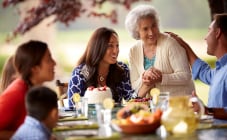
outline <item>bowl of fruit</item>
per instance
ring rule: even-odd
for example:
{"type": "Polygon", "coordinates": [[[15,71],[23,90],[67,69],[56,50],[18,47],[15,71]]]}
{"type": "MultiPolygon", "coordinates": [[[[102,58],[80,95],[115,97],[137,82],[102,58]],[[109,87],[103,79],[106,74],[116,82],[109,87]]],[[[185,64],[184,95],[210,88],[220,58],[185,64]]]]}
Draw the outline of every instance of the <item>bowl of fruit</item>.
{"type": "Polygon", "coordinates": [[[159,129],[161,118],[162,112],[161,110],[157,110],[153,113],[150,112],[148,107],[146,105],[140,104],[131,104],[129,105],[128,105],[119,110],[116,115],[116,119],[113,119],[112,121],[112,125],[115,130],[120,131],[127,134],[144,134],[153,133],[155,132],[158,127],[159,129]]]}

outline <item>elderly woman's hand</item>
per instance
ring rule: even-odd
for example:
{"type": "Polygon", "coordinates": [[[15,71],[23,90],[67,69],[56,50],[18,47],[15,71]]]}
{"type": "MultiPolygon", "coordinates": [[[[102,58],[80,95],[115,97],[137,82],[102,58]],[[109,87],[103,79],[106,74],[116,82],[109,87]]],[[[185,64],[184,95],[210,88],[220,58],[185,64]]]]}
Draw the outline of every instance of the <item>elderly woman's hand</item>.
{"type": "Polygon", "coordinates": [[[161,71],[153,67],[150,68],[143,73],[142,79],[143,83],[149,86],[150,86],[158,82],[161,82],[162,80],[162,75],[161,71]]]}

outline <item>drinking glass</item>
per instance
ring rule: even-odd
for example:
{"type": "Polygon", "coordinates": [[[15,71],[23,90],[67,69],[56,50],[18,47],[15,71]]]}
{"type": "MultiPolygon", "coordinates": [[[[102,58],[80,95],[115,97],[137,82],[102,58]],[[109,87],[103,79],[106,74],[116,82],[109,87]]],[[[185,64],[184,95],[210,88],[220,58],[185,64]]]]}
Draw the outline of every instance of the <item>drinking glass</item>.
{"type": "Polygon", "coordinates": [[[82,102],[82,106],[81,111],[82,116],[86,117],[87,119],[88,115],[88,98],[83,97],[81,98],[82,102]]]}
{"type": "Polygon", "coordinates": [[[74,105],[75,113],[75,117],[81,116],[82,100],[81,102],[81,100],[77,102],[76,101],[74,105]]]}
{"type": "Polygon", "coordinates": [[[98,136],[103,137],[110,137],[112,134],[112,130],[110,126],[111,125],[102,125],[101,127],[100,125],[98,132],[98,136]]]}
{"type": "Polygon", "coordinates": [[[75,111],[75,116],[81,116],[88,117],[88,99],[83,97],[82,97],[79,102],[76,102],[74,106],[76,113],[75,111]]]}
{"type": "Polygon", "coordinates": [[[104,107],[100,104],[96,104],[95,108],[96,106],[96,113],[97,119],[99,126],[106,125],[110,125],[111,121],[111,116],[112,118],[111,113],[111,109],[107,109],[103,108],[104,107]]]}
{"type": "Polygon", "coordinates": [[[155,104],[153,100],[150,100],[150,104],[151,112],[155,112],[157,108],[158,109],[161,109],[163,111],[167,110],[169,101],[169,92],[160,92],[159,96],[158,97],[158,102],[156,103],[155,104]]]}
{"type": "Polygon", "coordinates": [[[190,99],[190,103],[192,106],[197,119],[199,119],[203,116],[201,115],[204,115],[205,111],[205,108],[203,103],[198,97],[192,96],[194,97],[190,97],[189,101],[190,99]]]}

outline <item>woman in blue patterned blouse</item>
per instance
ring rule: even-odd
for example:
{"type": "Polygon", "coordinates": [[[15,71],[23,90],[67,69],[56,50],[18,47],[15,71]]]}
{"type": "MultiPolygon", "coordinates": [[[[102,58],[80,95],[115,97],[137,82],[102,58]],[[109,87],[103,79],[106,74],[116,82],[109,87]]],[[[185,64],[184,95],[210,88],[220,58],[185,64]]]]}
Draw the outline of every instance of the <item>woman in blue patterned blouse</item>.
{"type": "Polygon", "coordinates": [[[84,96],[86,89],[91,86],[95,87],[106,86],[110,87],[112,94],[113,99],[117,102],[121,102],[123,97],[126,101],[132,98],[134,91],[131,86],[129,75],[129,70],[127,65],[121,62],[118,62],[117,59],[119,52],[119,47],[118,34],[113,30],[105,27],[101,27],[96,30],[91,37],[89,43],[88,41],[87,47],[84,53],[79,60],[76,67],[72,72],[72,76],[69,82],[68,93],[69,102],[69,106],[73,106],[72,97],[74,93],[78,93],[82,96],[84,96]]]}

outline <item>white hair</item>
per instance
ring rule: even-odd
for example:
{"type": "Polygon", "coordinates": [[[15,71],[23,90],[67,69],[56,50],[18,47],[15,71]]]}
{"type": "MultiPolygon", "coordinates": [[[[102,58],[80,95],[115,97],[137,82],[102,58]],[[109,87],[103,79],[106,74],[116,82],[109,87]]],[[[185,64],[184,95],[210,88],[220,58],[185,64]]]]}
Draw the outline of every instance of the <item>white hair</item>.
{"type": "Polygon", "coordinates": [[[129,33],[134,39],[138,40],[140,39],[139,34],[137,29],[138,27],[138,21],[143,18],[150,17],[154,19],[158,26],[159,26],[159,20],[158,15],[154,7],[150,5],[140,5],[136,7],[129,12],[126,17],[125,22],[125,26],[129,33]]]}

